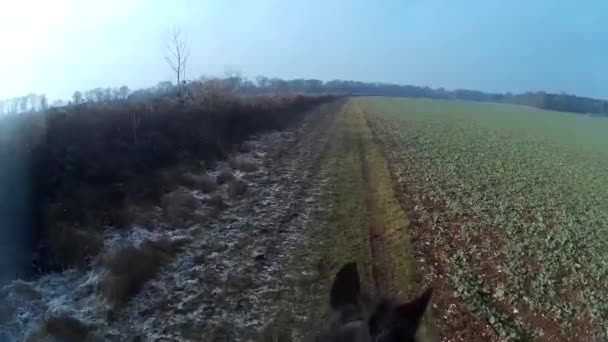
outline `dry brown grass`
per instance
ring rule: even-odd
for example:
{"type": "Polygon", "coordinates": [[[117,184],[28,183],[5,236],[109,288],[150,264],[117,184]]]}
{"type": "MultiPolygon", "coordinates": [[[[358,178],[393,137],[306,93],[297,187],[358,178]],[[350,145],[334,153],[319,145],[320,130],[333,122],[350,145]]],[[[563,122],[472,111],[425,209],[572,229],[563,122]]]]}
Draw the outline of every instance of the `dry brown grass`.
{"type": "Polygon", "coordinates": [[[239,150],[242,152],[247,153],[252,151],[255,150],[256,146],[256,143],[252,141],[245,141],[240,145],[239,150]]]}
{"type": "Polygon", "coordinates": [[[52,250],[52,254],[56,259],[55,263],[60,263],[64,267],[71,266],[86,267],[92,259],[100,253],[104,246],[103,237],[98,233],[90,229],[81,228],[81,229],[72,226],[62,225],[55,227],[54,232],[49,236],[49,240],[52,250]]]}
{"type": "Polygon", "coordinates": [[[252,285],[253,281],[249,275],[245,274],[233,274],[228,276],[225,286],[225,290],[230,293],[240,293],[248,288],[252,285]]]}
{"type": "Polygon", "coordinates": [[[231,158],[229,162],[230,165],[233,169],[238,170],[245,172],[254,172],[258,170],[259,168],[258,164],[253,160],[249,158],[242,156],[238,156],[231,158]]]}
{"type": "Polygon", "coordinates": [[[162,206],[169,220],[175,223],[186,224],[192,222],[192,221],[196,215],[196,211],[200,208],[201,202],[197,199],[189,192],[182,189],[178,189],[164,195],[161,200],[162,206]]]}
{"type": "Polygon", "coordinates": [[[290,334],[286,331],[285,326],[279,323],[273,321],[265,326],[264,327],[259,335],[255,340],[255,342],[291,342],[292,340],[290,334]]]}
{"type": "Polygon", "coordinates": [[[52,336],[56,340],[64,342],[79,342],[86,341],[89,336],[89,327],[85,324],[77,319],[66,315],[59,316],[53,316],[48,318],[44,321],[43,330],[44,334],[52,336]]]}
{"type": "Polygon", "coordinates": [[[229,184],[228,193],[231,198],[235,198],[243,196],[247,191],[248,186],[246,182],[241,179],[235,179],[229,184]]]}
{"type": "Polygon", "coordinates": [[[214,192],[217,188],[217,178],[207,173],[200,175],[194,174],[189,172],[184,175],[184,179],[187,181],[187,185],[194,189],[200,190],[204,193],[210,193],[214,192]]]}
{"type": "Polygon", "coordinates": [[[235,179],[235,175],[234,174],[231,170],[227,168],[222,168],[224,169],[220,170],[216,178],[217,184],[221,185],[229,182],[235,179]]]}
{"type": "Polygon", "coordinates": [[[164,239],[156,241],[147,241],[142,243],[140,247],[128,247],[121,250],[110,256],[105,260],[104,265],[106,272],[100,286],[101,292],[108,301],[115,306],[117,306],[125,303],[141,289],[145,282],[153,278],[160,269],[177,250],[177,246],[169,240],[164,239]]]}
{"type": "Polygon", "coordinates": [[[128,224],[143,225],[147,225],[152,224],[158,221],[162,214],[162,209],[156,206],[129,204],[124,210],[124,215],[125,219],[128,224]]]}
{"type": "Polygon", "coordinates": [[[217,210],[222,210],[226,208],[227,206],[224,200],[221,196],[216,194],[212,196],[204,202],[207,204],[217,210]]]}

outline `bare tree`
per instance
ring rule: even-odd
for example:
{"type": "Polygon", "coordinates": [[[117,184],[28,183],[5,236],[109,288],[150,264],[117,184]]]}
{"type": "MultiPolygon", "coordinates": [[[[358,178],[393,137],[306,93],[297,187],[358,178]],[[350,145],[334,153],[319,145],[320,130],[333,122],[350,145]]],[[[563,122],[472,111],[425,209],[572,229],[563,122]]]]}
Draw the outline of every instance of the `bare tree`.
{"type": "Polygon", "coordinates": [[[96,102],[102,102],[104,99],[104,89],[100,87],[96,87],[98,88],[93,89],[94,96],[96,100],[96,102]]]}
{"type": "Polygon", "coordinates": [[[42,111],[46,111],[48,108],[48,101],[46,97],[46,95],[42,94],[44,95],[40,95],[40,107],[42,111]]]}
{"type": "Polygon", "coordinates": [[[37,111],[37,110],[39,106],[39,95],[38,95],[34,93],[28,93],[30,94],[26,95],[29,105],[28,109],[31,111],[37,111]]]}
{"type": "Polygon", "coordinates": [[[75,91],[72,96],[74,106],[75,105],[77,105],[83,102],[83,96],[81,92],[79,91],[75,91]]]}
{"type": "Polygon", "coordinates": [[[177,84],[177,93],[179,97],[181,94],[182,80],[185,79],[186,64],[189,56],[189,52],[186,45],[186,41],[184,37],[182,37],[181,33],[178,29],[174,28],[167,48],[168,52],[165,59],[171,68],[176,74],[177,84]]]}
{"type": "Polygon", "coordinates": [[[118,91],[121,99],[127,99],[128,96],[130,92],[129,88],[125,85],[124,85],[120,87],[118,91]]]}
{"type": "Polygon", "coordinates": [[[19,98],[19,109],[22,113],[27,111],[28,107],[28,97],[26,96],[24,96],[19,98]]]}
{"type": "Polygon", "coordinates": [[[164,95],[173,92],[173,88],[174,88],[173,84],[169,81],[162,81],[158,83],[156,87],[158,92],[159,92],[164,95]]]}
{"type": "Polygon", "coordinates": [[[111,101],[112,99],[112,89],[108,87],[109,88],[104,88],[102,91],[102,95],[103,101],[111,101]]]}
{"type": "Polygon", "coordinates": [[[96,98],[96,94],[94,90],[88,90],[86,91],[85,92],[85,96],[86,102],[92,103],[95,102],[96,98]]]}
{"type": "Polygon", "coordinates": [[[265,88],[269,86],[269,81],[268,77],[267,77],[260,75],[256,77],[256,82],[258,87],[263,88],[265,88]]]}
{"type": "Polygon", "coordinates": [[[66,102],[60,99],[58,99],[54,101],[53,102],[51,105],[52,108],[57,108],[62,107],[66,105],[66,102]]]}
{"type": "Polygon", "coordinates": [[[241,84],[242,80],[242,73],[237,67],[231,66],[226,66],[224,71],[226,87],[229,92],[233,92],[237,91],[241,84]]]}
{"type": "Polygon", "coordinates": [[[20,102],[19,98],[16,97],[9,100],[11,105],[9,111],[9,113],[16,114],[14,113],[18,113],[19,106],[19,102],[20,102]]]}

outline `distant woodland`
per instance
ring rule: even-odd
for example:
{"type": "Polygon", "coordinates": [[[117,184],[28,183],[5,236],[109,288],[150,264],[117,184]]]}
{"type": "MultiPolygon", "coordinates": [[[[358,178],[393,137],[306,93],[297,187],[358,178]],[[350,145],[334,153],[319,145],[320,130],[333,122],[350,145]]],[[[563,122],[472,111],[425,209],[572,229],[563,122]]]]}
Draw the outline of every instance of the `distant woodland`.
{"type": "Polygon", "coordinates": [[[291,93],[317,95],[323,94],[365,96],[413,97],[439,99],[450,99],[504,103],[526,105],[543,109],[579,113],[587,113],[608,115],[608,100],[596,99],[568,94],[557,94],[540,91],[517,94],[505,93],[489,93],[480,91],[461,89],[450,90],[418,86],[338,80],[324,82],[316,79],[296,79],[288,80],[259,76],[252,80],[243,77],[238,73],[230,73],[224,78],[202,77],[194,81],[181,81],[179,88],[175,83],[167,81],[160,82],[155,86],[134,91],[125,86],[109,88],[100,87],[84,91],[75,91],[70,99],[58,100],[49,103],[45,95],[33,93],[0,101],[0,114],[8,114],[45,111],[50,108],[94,103],[118,101],[141,101],[160,96],[174,95],[181,91],[186,95],[193,95],[202,91],[242,95],[285,94],[291,93]]]}

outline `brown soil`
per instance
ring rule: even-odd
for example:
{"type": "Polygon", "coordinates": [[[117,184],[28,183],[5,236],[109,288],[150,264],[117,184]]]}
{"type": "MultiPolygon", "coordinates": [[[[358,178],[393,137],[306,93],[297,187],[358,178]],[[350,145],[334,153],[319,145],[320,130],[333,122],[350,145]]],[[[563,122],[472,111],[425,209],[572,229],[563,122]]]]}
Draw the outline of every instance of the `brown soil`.
{"type": "MultiPolygon", "coordinates": [[[[421,283],[433,288],[432,311],[436,332],[440,341],[474,341],[498,341],[499,337],[489,324],[472,313],[470,309],[462,299],[455,296],[456,290],[448,281],[448,251],[455,249],[451,242],[441,240],[433,230],[433,224],[427,220],[422,220],[416,209],[417,200],[411,191],[407,191],[403,183],[399,182],[399,178],[395,173],[389,158],[386,158],[391,176],[395,195],[401,208],[409,222],[408,226],[411,237],[412,252],[416,262],[418,279],[421,283]]],[[[421,204],[432,211],[440,210],[440,204],[424,196],[421,204]]],[[[460,236],[460,226],[452,223],[451,228],[456,236],[460,236]]],[[[368,121],[368,125],[375,136],[375,131],[368,121]]]]}
{"type": "MultiPolygon", "coordinates": [[[[414,198],[406,191],[398,186],[398,183],[394,183],[396,192],[399,196],[399,201],[410,222],[410,229],[412,236],[415,257],[418,261],[419,271],[423,278],[425,283],[429,284],[434,290],[433,296],[435,324],[441,341],[497,341],[499,337],[487,322],[474,315],[463,300],[454,296],[456,289],[447,281],[448,273],[448,251],[454,246],[446,246],[446,242],[437,237],[430,222],[421,221],[414,209],[414,198]]],[[[459,234],[457,225],[451,225],[454,234],[459,234]]]]}

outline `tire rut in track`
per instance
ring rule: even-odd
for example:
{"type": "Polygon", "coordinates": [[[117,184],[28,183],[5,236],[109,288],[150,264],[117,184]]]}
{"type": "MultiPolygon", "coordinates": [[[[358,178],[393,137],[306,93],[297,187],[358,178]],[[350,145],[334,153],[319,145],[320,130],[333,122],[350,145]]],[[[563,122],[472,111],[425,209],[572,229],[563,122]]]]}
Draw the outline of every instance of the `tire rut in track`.
{"type": "Polygon", "coordinates": [[[372,273],[375,290],[378,295],[387,296],[391,295],[391,280],[392,278],[388,252],[385,247],[384,225],[379,210],[377,202],[376,189],[370,177],[370,167],[362,146],[360,146],[361,167],[361,171],[365,187],[365,201],[368,217],[368,234],[369,238],[372,273]]]}
{"type": "MultiPolygon", "coordinates": [[[[414,250],[410,239],[409,224],[396,198],[387,163],[379,147],[375,141],[365,115],[352,99],[346,106],[345,115],[345,121],[348,126],[346,140],[352,143],[350,151],[357,154],[358,164],[352,166],[359,169],[350,171],[360,175],[361,196],[365,218],[361,223],[363,232],[360,238],[368,240],[363,244],[367,249],[365,259],[367,267],[370,271],[369,285],[374,288],[376,295],[387,297],[393,297],[403,300],[414,297],[422,292],[417,281],[416,262],[412,255],[414,250]]],[[[419,329],[418,341],[435,341],[437,338],[430,312],[419,329]]]]}

